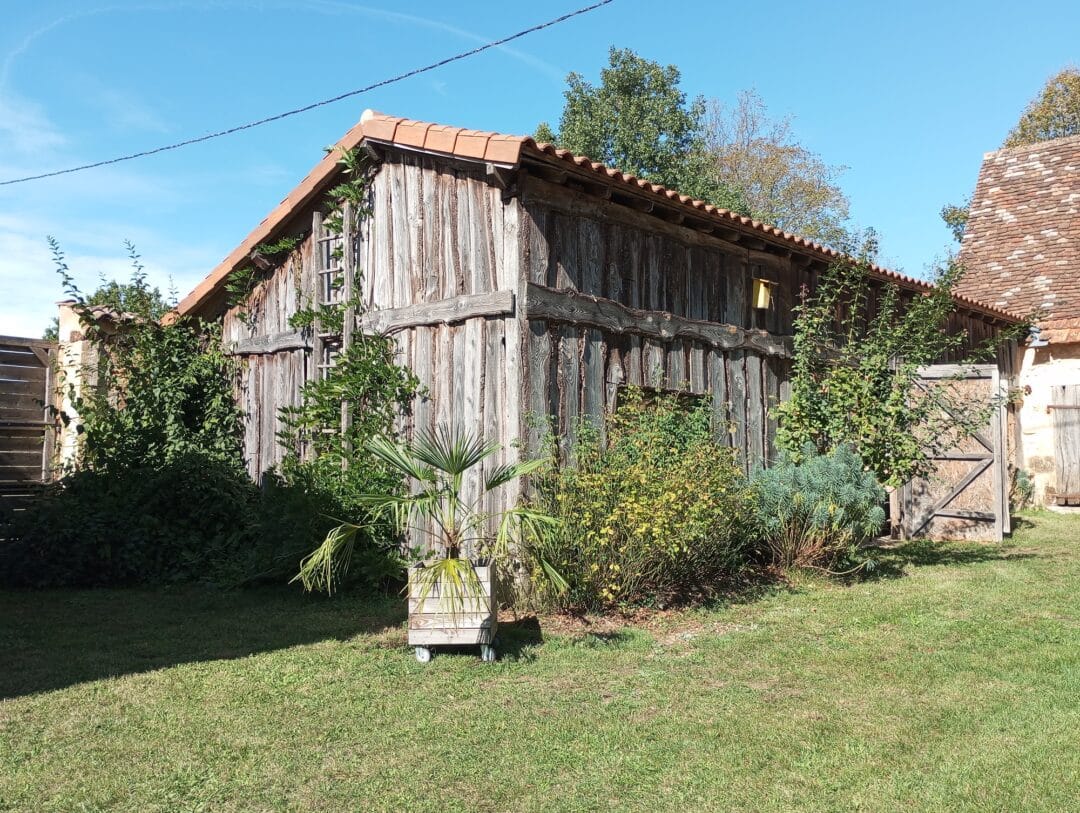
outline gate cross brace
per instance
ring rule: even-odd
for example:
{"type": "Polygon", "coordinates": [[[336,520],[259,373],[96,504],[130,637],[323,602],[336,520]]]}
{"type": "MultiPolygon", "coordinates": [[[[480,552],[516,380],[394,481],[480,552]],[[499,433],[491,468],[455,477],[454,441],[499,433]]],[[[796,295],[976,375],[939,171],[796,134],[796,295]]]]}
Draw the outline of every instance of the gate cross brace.
{"type": "Polygon", "coordinates": [[[976,479],[992,465],[993,457],[983,460],[970,471],[947,495],[934,505],[911,535],[913,537],[919,534],[933,518],[936,514],[947,506],[976,479]]]}

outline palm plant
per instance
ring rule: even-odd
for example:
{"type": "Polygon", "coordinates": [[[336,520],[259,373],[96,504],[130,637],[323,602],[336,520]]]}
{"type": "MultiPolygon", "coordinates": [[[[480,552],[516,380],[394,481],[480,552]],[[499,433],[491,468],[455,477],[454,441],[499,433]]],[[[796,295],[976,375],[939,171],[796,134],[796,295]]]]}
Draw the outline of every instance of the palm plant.
{"type": "Polygon", "coordinates": [[[481,590],[472,560],[484,559],[503,568],[515,555],[534,564],[557,592],[565,591],[567,584],[550,562],[539,553],[544,541],[559,524],[552,516],[521,504],[493,515],[481,509],[488,494],[532,473],[547,461],[535,460],[506,464],[493,468],[470,499],[466,482],[469,471],[502,449],[498,443],[485,441],[479,436],[442,427],[420,433],[412,443],[396,443],[379,436],[367,442],[368,451],[394,473],[413,484],[405,493],[363,494],[359,501],[370,509],[366,525],[345,522],[331,531],[321,545],[303,560],[297,577],[306,589],[332,592],[347,568],[359,532],[389,521],[397,533],[408,534],[415,547],[426,552],[422,566],[413,573],[420,590],[420,602],[436,591],[451,614],[459,613],[481,590]]]}

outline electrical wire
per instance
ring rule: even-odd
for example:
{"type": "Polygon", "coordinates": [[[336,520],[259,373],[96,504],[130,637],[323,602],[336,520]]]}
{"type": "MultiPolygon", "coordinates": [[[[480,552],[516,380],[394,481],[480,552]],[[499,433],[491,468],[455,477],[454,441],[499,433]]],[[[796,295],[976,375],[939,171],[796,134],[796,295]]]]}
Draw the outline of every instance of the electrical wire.
{"type": "Polygon", "coordinates": [[[39,174],[0,181],[0,186],[11,185],[63,175],[128,161],[178,149],[247,130],[326,106],[436,69],[467,58],[539,31],[546,29],[610,4],[614,0],[601,0],[592,4],[475,48],[372,84],[271,116],[247,123],[167,145],[114,158],[39,174]]]}

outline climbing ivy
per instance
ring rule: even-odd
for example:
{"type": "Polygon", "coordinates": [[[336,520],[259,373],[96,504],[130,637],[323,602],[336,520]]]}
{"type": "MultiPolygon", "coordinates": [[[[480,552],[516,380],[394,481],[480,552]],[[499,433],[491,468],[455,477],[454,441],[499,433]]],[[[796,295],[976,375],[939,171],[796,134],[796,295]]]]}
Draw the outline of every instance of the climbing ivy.
{"type": "Polygon", "coordinates": [[[807,445],[824,454],[846,444],[854,447],[883,484],[895,487],[933,470],[934,459],[985,425],[1000,401],[971,398],[960,383],[961,374],[926,388],[918,386],[919,368],[954,357],[961,366],[993,358],[998,347],[1026,331],[1026,325],[1018,325],[966,352],[967,333],[946,330],[949,315],[957,308],[952,295],[963,269],[953,261],[936,271],[933,289],[904,303],[897,285],[885,285],[879,295],[876,313],[868,319],[864,316],[870,291],[870,266],[876,246],[871,237],[856,256],[839,259],[823,274],[814,293],[804,290],[802,303],[797,307],[791,398],[776,409],[780,422],[777,441],[797,462],[807,445]]]}
{"type": "MultiPolygon", "coordinates": [[[[339,352],[324,377],[316,378],[302,386],[299,404],[281,409],[278,440],[286,452],[278,473],[286,485],[302,488],[318,502],[326,524],[321,535],[344,520],[364,525],[355,555],[363,560],[352,568],[357,575],[370,581],[393,573],[399,567],[393,530],[384,524],[370,523],[362,494],[391,493],[403,486],[398,477],[367,451],[369,440],[376,436],[393,436],[397,419],[406,413],[420,386],[417,378],[406,368],[395,363],[396,345],[391,337],[364,334],[357,329],[350,345],[339,352]],[[342,422],[343,403],[349,412],[349,420],[342,422]]],[[[330,191],[323,225],[332,233],[342,234],[344,204],[350,203],[356,225],[369,215],[368,194],[371,171],[365,159],[355,151],[342,151],[343,182],[330,191]]],[[[304,301],[289,322],[296,329],[311,330],[317,321],[324,332],[340,334],[350,310],[357,319],[362,313],[362,303],[358,295],[330,305],[304,301]]],[[[353,289],[359,291],[363,272],[357,268],[353,289]]]]}

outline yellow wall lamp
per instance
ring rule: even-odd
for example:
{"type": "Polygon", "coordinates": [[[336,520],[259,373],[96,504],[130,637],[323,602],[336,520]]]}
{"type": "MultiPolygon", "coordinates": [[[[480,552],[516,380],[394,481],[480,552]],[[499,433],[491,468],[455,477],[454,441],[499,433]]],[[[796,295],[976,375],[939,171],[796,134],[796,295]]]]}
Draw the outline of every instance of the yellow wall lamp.
{"type": "Polygon", "coordinates": [[[752,294],[753,308],[765,310],[769,309],[771,302],[771,295],[772,283],[766,280],[754,278],[753,283],[752,294]]]}

